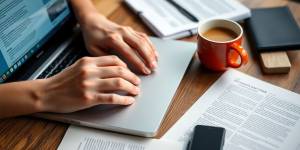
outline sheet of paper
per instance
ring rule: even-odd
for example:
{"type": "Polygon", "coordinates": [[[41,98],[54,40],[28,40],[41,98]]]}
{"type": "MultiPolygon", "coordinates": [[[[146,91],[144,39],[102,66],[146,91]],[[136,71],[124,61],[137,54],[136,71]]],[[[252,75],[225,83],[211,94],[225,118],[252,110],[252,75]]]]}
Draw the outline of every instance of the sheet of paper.
{"type": "Polygon", "coordinates": [[[58,150],[184,150],[185,146],[183,142],[175,142],[164,140],[145,138],[127,135],[109,132],[90,128],[74,126],[72,124],[67,131],[60,145],[59,144],[58,150]]]}
{"type": "Polygon", "coordinates": [[[225,18],[229,19],[231,17],[235,15],[232,15],[236,13],[243,14],[247,14],[249,10],[238,2],[234,0],[188,0],[188,3],[187,0],[173,0],[177,3],[190,12],[200,20],[204,20],[210,18],[218,17],[221,18],[225,18]]]}
{"type": "Polygon", "coordinates": [[[283,89],[241,73],[232,69],[224,73],[208,90],[179,120],[164,136],[162,139],[174,140],[183,142],[187,142],[190,138],[193,129],[195,125],[203,125],[218,126],[226,128],[225,150],[300,150],[300,95],[287,90],[283,89]]]}
{"type": "MultiPolygon", "coordinates": [[[[124,0],[129,7],[136,12],[149,27],[160,37],[168,39],[169,38],[181,38],[193,34],[198,33],[193,31],[197,30],[198,22],[194,22],[177,9],[176,7],[166,0],[128,0],[124,0]]],[[[199,21],[203,21],[207,19],[218,18],[231,19],[236,21],[244,19],[250,16],[250,10],[236,0],[198,0],[172,0],[187,11],[195,16],[199,21]]]]}

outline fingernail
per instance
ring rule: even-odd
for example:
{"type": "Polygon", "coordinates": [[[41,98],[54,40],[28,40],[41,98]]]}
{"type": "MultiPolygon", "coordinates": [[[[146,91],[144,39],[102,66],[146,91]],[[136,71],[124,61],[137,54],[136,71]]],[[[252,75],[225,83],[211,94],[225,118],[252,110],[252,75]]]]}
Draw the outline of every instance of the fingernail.
{"type": "Polygon", "coordinates": [[[145,74],[150,74],[152,72],[147,68],[145,66],[144,71],[145,74]]]}
{"type": "Polygon", "coordinates": [[[136,79],[136,83],[139,84],[141,81],[141,79],[137,77],[136,79]]]}
{"type": "Polygon", "coordinates": [[[140,88],[136,87],[135,90],[137,95],[138,94],[140,93],[140,88]]]}
{"type": "Polygon", "coordinates": [[[131,97],[129,98],[128,99],[127,104],[131,104],[135,102],[135,99],[131,97]]]}
{"type": "Polygon", "coordinates": [[[153,69],[157,68],[157,62],[155,61],[154,60],[151,64],[151,65],[153,69]]]}
{"type": "Polygon", "coordinates": [[[159,57],[159,55],[157,51],[155,51],[155,54],[158,59],[159,57]]]}

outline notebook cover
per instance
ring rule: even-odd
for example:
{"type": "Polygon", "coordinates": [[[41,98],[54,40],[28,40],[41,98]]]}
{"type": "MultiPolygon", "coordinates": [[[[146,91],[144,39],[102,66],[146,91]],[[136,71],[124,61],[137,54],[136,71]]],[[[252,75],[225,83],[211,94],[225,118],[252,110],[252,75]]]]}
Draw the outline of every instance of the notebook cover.
{"type": "Polygon", "coordinates": [[[300,29],[297,24],[293,17],[293,16],[288,7],[278,7],[274,8],[269,8],[251,9],[252,17],[246,20],[246,25],[249,29],[249,33],[252,37],[254,46],[258,52],[276,51],[289,50],[293,50],[300,49],[300,29]]]}

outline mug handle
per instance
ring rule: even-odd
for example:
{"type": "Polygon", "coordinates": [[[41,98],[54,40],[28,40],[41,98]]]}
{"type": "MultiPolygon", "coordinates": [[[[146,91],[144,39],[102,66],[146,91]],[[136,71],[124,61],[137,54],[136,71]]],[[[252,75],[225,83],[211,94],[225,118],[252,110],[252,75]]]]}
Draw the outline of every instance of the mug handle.
{"type": "Polygon", "coordinates": [[[230,49],[227,52],[227,65],[233,68],[239,68],[242,64],[246,64],[248,61],[248,55],[245,49],[244,49],[239,45],[240,44],[234,43],[230,45],[230,49]],[[241,62],[239,63],[235,61],[237,60],[233,60],[230,56],[230,53],[232,49],[233,50],[238,53],[241,59],[241,62]]]}

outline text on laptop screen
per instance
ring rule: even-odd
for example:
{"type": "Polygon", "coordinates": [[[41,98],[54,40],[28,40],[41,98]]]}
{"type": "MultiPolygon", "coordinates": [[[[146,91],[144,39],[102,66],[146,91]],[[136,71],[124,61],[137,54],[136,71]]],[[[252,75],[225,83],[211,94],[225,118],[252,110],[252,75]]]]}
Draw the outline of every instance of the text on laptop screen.
{"type": "Polygon", "coordinates": [[[70,14],[70,10],[66,1],[67,0],[33,0],[35,1],[27,0],[0,0],[0,83],[4,81],[34,53],[49,37],[52,32],[61,24],[63,23],[70,14]]]}

